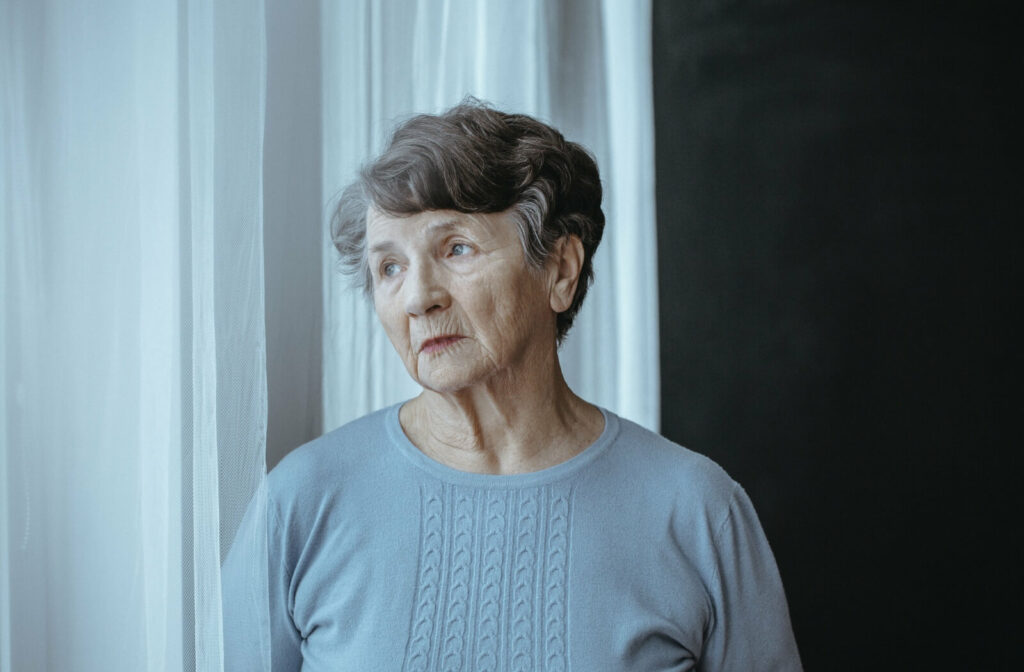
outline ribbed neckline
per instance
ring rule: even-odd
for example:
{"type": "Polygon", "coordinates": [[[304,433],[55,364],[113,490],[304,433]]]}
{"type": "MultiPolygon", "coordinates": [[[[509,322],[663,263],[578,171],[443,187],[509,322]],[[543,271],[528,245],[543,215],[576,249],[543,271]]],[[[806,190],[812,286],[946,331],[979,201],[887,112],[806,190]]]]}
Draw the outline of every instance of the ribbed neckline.
{"type": "Polygon", "coordinates": [[[563,462],[541,470],[517,474],[489,474],[461,471],[448,466],[426,455],[413,444],[402,429],[399,418],[399,412],[405,401],[389,407],[385,412],[385,423],[389,437],[398,450],[417,467],[445,482],[472,487],[508,489],[535,487],[559,481],[580,471],[602,454],[614,440],[619,431],[619,421],[615,414],[599,406],[604,419],[604,428],[598,438],[589,446],[573,457],[563,462]]]}

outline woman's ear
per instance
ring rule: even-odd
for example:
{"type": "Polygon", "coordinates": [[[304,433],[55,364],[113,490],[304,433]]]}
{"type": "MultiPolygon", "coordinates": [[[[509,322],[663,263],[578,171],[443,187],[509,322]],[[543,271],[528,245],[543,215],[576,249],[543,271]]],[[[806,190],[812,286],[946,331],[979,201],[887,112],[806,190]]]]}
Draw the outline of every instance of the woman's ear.
{"type": "Polygon", "coordinates": [[[559,239],[549,259],[553,266],[553,281],[549,295],[551,308],[557,313],[562,313],[569,309],[574,298],[584,259],[584,252],[583,245],[579,237],[575,235],[567,235],[559,239]]]}

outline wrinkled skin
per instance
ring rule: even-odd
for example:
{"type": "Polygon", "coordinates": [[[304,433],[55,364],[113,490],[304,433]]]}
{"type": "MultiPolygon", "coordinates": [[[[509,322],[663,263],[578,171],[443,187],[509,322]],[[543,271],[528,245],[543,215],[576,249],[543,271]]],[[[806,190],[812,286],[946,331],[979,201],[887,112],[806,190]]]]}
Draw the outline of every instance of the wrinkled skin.
{"type": "Polygon", "coordinates": [[[453,392],[504,374],[514,374],[514,369],[530,365],[528,358],[544,354],[546,344],[554,338],[554,314],[547,296],[548,274],[527,268],[514,226],[505,214],[468,215],[454,212],[424,212],[401,220],[371,212],[367,235],[370,268],[374,278],[374,305],[386,331],[412,377],[424,387],[440,392],[453,392]],[[431,339],[452,335],[461,339],[426,349],[422,348],[431,339]]]}
{"type": "Polygon", "coordinates": [[[424,394],[404,406],[399,418],[411,440],[427,454],[458,469],[489,472],[527,471],[566,460],[598,436],[603,421],[598,410],[575,396],[565,383],[557,360],[556,315],[570,306],[582,260],[582,246],[577,238],[563,238],[542,269],[528,267],[511,213],[467,214],[450,211],[428,211],[398,219],[370,209],[367,224],[367,242],[375,308],[387,334],[412,377],[425,388],[424,394]]]}

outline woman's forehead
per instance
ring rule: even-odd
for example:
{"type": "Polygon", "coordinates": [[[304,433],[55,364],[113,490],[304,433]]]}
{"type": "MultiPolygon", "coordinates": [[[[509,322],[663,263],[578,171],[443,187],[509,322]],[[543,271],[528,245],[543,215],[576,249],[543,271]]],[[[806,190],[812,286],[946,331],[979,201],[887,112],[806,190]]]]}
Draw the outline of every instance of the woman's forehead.
{"type": "Polygon", "coordinates": [[[424,211],[410,215],[396,216],[385,213],[371,207],[367,214],[367,241],[371,253],[376,247],[387,246],[418,239],[430,239],[456,231],[467,231],[490,237],[507,235],[514,232],[508,211],[500,213],[465,213],[449,210],[424,211]]]}

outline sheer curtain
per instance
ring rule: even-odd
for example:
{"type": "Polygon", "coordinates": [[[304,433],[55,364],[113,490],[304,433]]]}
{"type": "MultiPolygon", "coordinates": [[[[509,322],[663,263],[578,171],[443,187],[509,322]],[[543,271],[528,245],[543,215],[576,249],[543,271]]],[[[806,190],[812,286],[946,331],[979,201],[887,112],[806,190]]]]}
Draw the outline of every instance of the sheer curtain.
{"type": "MultiPolygon", "coordinates": [[[[354,177],[360,163],[380,151],[393,124],[415,112],[438,112],[472,94],[503,109],[526,112],[545,119],[596,153],[605,188],[607,225],[595,262],[595,283],[560,355],[570,385],[582,396],[655,430],[659,424],[658,339],[653,164],[653,123],[650,52],[651,1],[523,0],[511,3],[480,0],[412,0],[408,2],[376,2],[372,0],[322,0],[323,194],[334,194],[354,177]]],[[[378,325],[370,304],[341,278],[333,251],[325,236],[324,424],[326,429],[418,393],[378,325]]]]}
{"type": "MultiPolygon", "coordinates": [[[[266,340],[263,260],[262,165],[266,62],[264,5],[260,0],[109,0],[94,2],[0,0],[0,670],[220,670],[224,661],[220,564],[231,543],[260,548],[267,423],[266,340]],[[257,518],[250,535],[234,538],[245,511],[257,518]]],[[[561,356],[570,382],[582,395],[652,428],[659,424],[649,45],[650,2],[524,0],[520,2],[322,0],[323,148],[323,194],[331,195],[352,178],[359,163],[379,149],[391,124],[412,112],[442,110],[470,93],[504,108],[540,115],[595,152],[603,172],[609,223],[596,263],[597,281],[561,356]]],[[[343,286],[323,225],[324,243],[310,263],[323,263],[325,304],[324,421],[326,428],[417,392],[386,341],[368,302],[343,286]]],[[[249,569],[253,586],[265,585],[258,562],[249,569]]],[[[251,608],[263,610],[261,591],[253,591],[251,608]]]]}
{"type": "Polygon", "coordinates": [[[221,668],[220,562],[246,506],[262,482],[266,423],[261,202],[264,48],[262,3],[245,0],[5,2],[0,3],[0,278],[2,284],[0,346],[0,670],[216,670],[221,668]]]}

